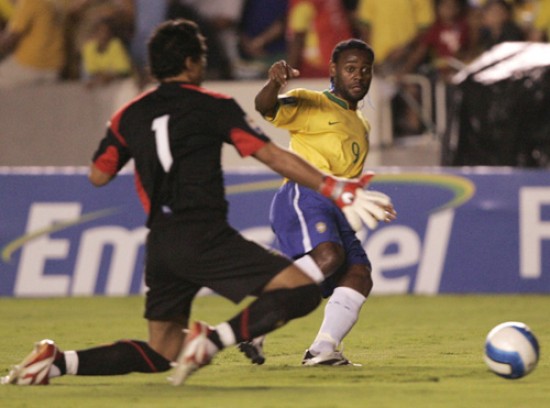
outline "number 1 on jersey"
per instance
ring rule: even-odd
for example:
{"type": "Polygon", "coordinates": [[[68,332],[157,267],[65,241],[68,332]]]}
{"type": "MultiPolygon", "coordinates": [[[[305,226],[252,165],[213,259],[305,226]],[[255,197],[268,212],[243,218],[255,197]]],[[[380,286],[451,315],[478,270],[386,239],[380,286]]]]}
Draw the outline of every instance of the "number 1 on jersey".
{"type": "Polygon", "coordinates": [[[155,119],[152,124],[152,129],[155,133],[155,137],[157,153],[160,162],[165,172],[167,173],[169,172],[173,162],[173,158],[170,149],[169,136],[168,127],[169,115],[164,115],[155,119]]]}

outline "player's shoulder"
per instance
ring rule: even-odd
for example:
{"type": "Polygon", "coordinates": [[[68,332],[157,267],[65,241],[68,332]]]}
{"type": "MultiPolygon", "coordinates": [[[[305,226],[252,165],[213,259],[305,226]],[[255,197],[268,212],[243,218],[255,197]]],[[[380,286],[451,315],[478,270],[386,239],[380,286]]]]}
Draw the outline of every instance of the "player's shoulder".
{"type": "Polygon", "coordinates": [[[231,96],[215,91],[199,86],[186,84],[182,84],[181,87],[190,90],[197,92],[210,98],[212,98],[218,100],[230,100],[234,99],[231,96]]]}
{"type": "Polygon", "coordinates": [[[322,94],[321,92],[303,88],[296,88],[289,91],[284,94],[279,95],[278,100],[281,105],[297,105],[306,101],[318,101],[322,94]]]}
{"type": "Polygon", "coordinates": [[[199,85],[176,81],[170,82],[163,82],[158,85],[154,91],[154,93],[166,98],[178,98],[184,96],[188,98],[214,100],[224,101],[233,100],[233,97],[226,94],[205,88],[199,85]]]}
{"type": "Polygon", "coordinates": [[[129,101],[117,109],[110,119],[110,123],[116,122],[120,122],[123,116],[124,117],[130,116],[134,115],[141,116],[143,111],[149,109],[150,101],[153,97],[157,90],[157,88],[150,88],[140,93],[129,101]]]}

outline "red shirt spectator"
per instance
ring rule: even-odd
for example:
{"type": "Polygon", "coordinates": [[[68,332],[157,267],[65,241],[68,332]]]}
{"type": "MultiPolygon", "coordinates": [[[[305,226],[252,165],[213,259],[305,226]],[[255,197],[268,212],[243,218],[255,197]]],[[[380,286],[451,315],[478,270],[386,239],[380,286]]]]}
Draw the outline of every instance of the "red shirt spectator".
{"type": "Polygon", "coordinates": [[[348,15],[342,4],[341,0],[290,0],[288,23],[289,33],[288,62],[290,66],[298,68],[302,78],[327,77],[332,50],[338,42],[352,37],[352,30],[348,15]]]}

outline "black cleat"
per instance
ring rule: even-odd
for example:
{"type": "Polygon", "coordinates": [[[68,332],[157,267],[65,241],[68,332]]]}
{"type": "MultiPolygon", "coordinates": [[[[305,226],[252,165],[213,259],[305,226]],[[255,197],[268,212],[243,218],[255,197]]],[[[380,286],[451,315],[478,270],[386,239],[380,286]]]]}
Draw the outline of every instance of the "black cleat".
{"type": "Polygon", "coordinates": [[[253,364],[262,365],[265,361],[265,357],[263,353],[263,343],[265,339],[265,336],[260,336],[250,341],[242,342],[237,345],[239,349],[253,364]]]}

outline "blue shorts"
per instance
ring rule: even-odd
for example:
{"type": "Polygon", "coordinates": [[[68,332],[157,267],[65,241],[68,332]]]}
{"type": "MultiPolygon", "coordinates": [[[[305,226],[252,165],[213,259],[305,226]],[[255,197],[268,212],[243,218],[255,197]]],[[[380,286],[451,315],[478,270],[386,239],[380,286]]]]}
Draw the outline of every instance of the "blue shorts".
{"type": "Polygon", "coordinates": [[[318,193],[308,188],[300,186],[293,182],[287,182],[276,192],[271,205],[270,216],[271,226],[276,236],[280,251],[294,260],[306,254],[323,242],[332,242],[340,244],[344,248],[346,255],[346,264],[341,268],[325,282],[331,282],[329,290],[333,290],[339,279],[339,274],[345,272],[349,265],[359,264],[366,265],[370,268],[370,262],[364,249],[344,215],[332,201],[318,193]]]}

